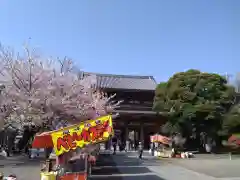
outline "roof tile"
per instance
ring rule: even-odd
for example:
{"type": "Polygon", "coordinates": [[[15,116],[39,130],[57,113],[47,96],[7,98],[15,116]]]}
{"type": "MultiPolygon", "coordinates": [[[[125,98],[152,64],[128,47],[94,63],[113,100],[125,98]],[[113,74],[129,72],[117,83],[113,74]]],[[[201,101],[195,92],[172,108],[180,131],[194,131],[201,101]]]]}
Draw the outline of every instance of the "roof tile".
{"type": "Polygon", "coordinates": [[[155,90],[157,84],[155,80],[152,76],[140,76],[122,75],[104,74],[92,73],[84,72],[84,75],[95,75],[96,79],[96,87],[99,88],[109,88],[120,89],[139,90],[155,90]]]}

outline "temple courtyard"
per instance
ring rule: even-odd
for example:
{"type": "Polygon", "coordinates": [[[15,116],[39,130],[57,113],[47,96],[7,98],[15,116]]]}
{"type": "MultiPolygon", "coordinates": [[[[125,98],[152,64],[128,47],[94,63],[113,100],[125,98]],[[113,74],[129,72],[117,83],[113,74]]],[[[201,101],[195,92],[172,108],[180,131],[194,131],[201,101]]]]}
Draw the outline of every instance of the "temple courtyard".
{"type": "MultiPolygon", "coordinates": [[[[107,153],[101,155],[96,167],[93,168],[92,175],[90,179],[95,180],[102,179],[102,180],[111,178],[111,180],[143,180],[147,179],[152,180],[184,180],[188,179],[201,180],[240,180],[240,173],[239,169],[240,161],[240,157],[234,156],[230,160],[228,155],[196,155],[196,158],[190,159],[157,159],[151,156],[145,151],[143,160],[138,160],[136,152],[119,152],[115,155],[107,153]]],[[[7,158],[1,156],[0,163],[0,171],[7,175],[12,174],[16,174],[19,180],[25,180],[40,179],[39,171],[40,171],[39,159],[30,160],[25,157],[19,156],[7,158]]]]}
{"type": "Polygon", "coordinates": [[[172,165],[181,167],[183,168],[194,172],[203,174],[217,178],[229,179],[240,179],[240,173],[239,169],[240,163],[240,155],[236,155],[222,154],[198,154],[194,156],[196,157],[195,158],[189,159],[166,159],[163,161],[167,162],[172,165]]]}

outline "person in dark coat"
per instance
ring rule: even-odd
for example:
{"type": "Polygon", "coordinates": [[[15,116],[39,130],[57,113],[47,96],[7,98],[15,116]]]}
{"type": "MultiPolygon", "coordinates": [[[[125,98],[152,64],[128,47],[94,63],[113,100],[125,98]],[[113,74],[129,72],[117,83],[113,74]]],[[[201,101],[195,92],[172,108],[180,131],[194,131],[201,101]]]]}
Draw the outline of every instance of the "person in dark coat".
{"type": "Polygon", "coordinates": [[[7,156],[11,156],[10,155],[12,152],[14,147],[15,139],[15,138],[17,134],[17,130],[13,127],[10,125],[8,125],[4,127],[3,138],[3,150],[5,150],[7,156]]]}
{"type": "Polygon", "coordinates": [[[17,130],[15,129],[11,129],[9,136],[8,147],[9,151],[9,155],[13,153],[13,151],[15,148],[15,139],[17,135],[17,130]]]}
{"type": "Polygon", "coordinates": [[[24,129],[23,131],[23,135],[21,139],[18,144],[18,147],[19,151],[23,151],[24,149],[24,152],[28,154],[29,152],[28,141],[29,143],[31,133],[29,127],[30,126],[24,126],[23,129],[24,129]]]}
{"type": "Polygon", "coordinates": [[[155,147],[155,143],[152,142],[150,145],[151,151],[151,155],[154,156],[155,147]]]}
{"type": "Polygon", "coordinates": [[[140,141],[138,146],[139,154],[139,159],[142,159],[143,150],[143,146],[141,142],[140,141]]]}
{"type": "MultiPolygon", "coordinates": [[[[27,148],[28,148],[27,152],[29,156],[30,159],[32,155],[32,143],[37,132],[38,132],[38,128],[35,126],[31,126],[29,132],[29,138],[27,144],[27,148]],[[31,151],[28,150],[31,149],[31,151]]],[[[39,153],[38,150],[36,154],[38,157],[39,153]]]]}
{"type": "Polygon", "coordinates": [[[4,129],[1,129],[0,132],[0,147],[2,151],[4,148],[4,135],[5,137],[4,129]]]}
{"type": "Polygon", "coordinates": [[[115,138],[114,136],[112,139],[113,150],[114,150],[113,154],[116,154],[117,140],[116,136],[115,138]]]}

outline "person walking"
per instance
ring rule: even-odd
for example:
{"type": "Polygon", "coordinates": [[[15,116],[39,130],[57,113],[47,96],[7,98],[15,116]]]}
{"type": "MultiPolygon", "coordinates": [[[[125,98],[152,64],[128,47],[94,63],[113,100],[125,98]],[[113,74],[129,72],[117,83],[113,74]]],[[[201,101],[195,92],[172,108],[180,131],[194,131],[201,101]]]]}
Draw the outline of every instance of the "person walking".
{"type": "Polygon", "coordinates": [[[139,159],[142,159],[143,150],[143,146],[141,142],[139,142],[138,151],[139,149],[139,159]]]}
{"type": "Polygon", "coordinates": [[[155,146],[156,145],[152,142],[150,145],[151,155],[154,156],[155,146]]]}
{"type": "Polygon", "coordinates": [[[1,129],[0,132],[0,145],[1,151],[4,150],[4,135],[5,137],[4,129],[1,129]]]}
{"type": "Polygon", "coordinates": [[[11,154],[12,154],[14,146],[15,139],[16,135],[16,129],[10,125],[6,127],[5,136],[5,150],[8,158],[11,154]]]}
{"type": "Polygon", "coordinates": [[[117,138],[115,137],[114,136],[112,140],[113,150],[114,150],[113,154],[116,154],[117,142],[117,138]]]}
{"type": "Polygon", "coordinates": [[[20,152],[23,151],[25,152],[23,153],[29,154],[28,143],[30,139],[30,130],[28,125],[24,125],[23,129],[23,133],[22,137],[19,141],[18,144],[18,148],[20,152]]]}
{"type": "Polygon", "coordinates": [[[33,158],[37,156],[39,156],[39,149],[36,149],[32,148],[32,143],[36,134],[38,133],[40,129],[39,128],[39,127],[32,125],[31,124],[29,131],[29,139],[27,145],[28,150],[27,151],[29,158],[33,158]]]}
{"type": "Polygon", "coordinates": [[[125,147],[125,152],[129,151],[130,149],[130,143],[129,139],[127,139],[125,147]]]}

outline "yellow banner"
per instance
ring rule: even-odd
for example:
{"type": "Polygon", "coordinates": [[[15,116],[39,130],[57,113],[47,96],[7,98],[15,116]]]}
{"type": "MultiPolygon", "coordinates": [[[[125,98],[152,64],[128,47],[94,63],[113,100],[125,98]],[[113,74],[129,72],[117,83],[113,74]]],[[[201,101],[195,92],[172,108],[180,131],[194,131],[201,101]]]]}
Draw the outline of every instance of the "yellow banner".
{"type": "Polygon", "coordinates": [[[51,133],[53,143],[56,154],[58,156],[62,154],[71,150],[75,150],[78,147],[82,147],[89,144],[93,144],[108,140],[108,139],[113,133],[112,118],[109,114],[108,116],[99,117],[98,119],[92,120],[87,121],[79,124],[67,127],[58,131],[55,131],[51,133]]]}

